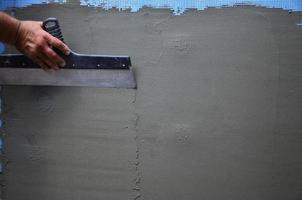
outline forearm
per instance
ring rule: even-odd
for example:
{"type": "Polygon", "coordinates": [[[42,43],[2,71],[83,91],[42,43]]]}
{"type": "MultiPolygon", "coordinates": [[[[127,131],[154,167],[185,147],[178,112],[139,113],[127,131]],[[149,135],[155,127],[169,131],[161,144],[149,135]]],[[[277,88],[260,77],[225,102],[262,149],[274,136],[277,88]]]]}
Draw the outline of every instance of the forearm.
{"type": "Polygon", "coordinates": [[[16,43],[18,32],[19,27],[21,22],[18,20],[8,15],[3,12],[0,12],[0,41],[2,41],[6,43],[14,45],[16,43]]]}

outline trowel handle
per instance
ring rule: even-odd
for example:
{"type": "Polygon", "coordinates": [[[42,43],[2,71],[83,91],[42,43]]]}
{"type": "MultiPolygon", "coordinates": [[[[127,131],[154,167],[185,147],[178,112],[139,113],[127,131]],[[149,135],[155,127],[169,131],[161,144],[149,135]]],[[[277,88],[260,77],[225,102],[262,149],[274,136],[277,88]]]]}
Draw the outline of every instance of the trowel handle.
{"type": "Polygon", "coordinates": [[[63,42],[64,42],[64,40],[59,23],[57,19],[52,17],[53,18],[48,18],[45,20],[43,22],[42,28],[53,36],[59,39],[63,42]]]}

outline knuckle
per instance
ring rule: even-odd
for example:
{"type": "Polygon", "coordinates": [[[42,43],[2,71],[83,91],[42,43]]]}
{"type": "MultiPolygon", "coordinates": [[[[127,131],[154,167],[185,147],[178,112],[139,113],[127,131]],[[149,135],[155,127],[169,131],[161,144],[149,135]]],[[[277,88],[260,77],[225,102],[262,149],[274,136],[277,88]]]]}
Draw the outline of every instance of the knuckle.
{"type": "Polygon", "coordinates": [[[36,46],[36,51],[43,51],[44,47],[45,46],[41,43],[38,43],[36,46]]]}
{"type": "Polygon", "coordinates": [[[57,60],[57,56],[58,57],[56,53],[52,51],[49,52],[49,57],[50,57],[55,60],[57,60]]]}
{"type": "Polygon", "coordinates": [[[52,59],[56,59],[56,55],[57,56],[55,52],[49,48],[48,49],[47,48],[45,52],[47,56],[48,57],[52,59]]]}
{"type": "Polygon", "coordinates": [[[48,33],[44,31],[44,32],[41,33],[41,39],[46,40],[48,40],[49,39],[48,34],[48,33]]]}
{"type": "Polygon", "coordinates": [[[51,54],[52,50],[50,48],[46,47],[44,49],[44,53],[49,56],[51,54]]]}
{"type": "Polygon", "coordinates": [[[55,38],[55,41],[56,47],[61,48],[63,45],[62,41],[57,38],[55,38]]]}
{"type": "Polygon", "coordinates": [[[39,44],[44,42],[45,41],[45,37],[44,39],[43,35],[39,35],[41,36],[37,37],[37,43],[39,43],[39,44]]]}

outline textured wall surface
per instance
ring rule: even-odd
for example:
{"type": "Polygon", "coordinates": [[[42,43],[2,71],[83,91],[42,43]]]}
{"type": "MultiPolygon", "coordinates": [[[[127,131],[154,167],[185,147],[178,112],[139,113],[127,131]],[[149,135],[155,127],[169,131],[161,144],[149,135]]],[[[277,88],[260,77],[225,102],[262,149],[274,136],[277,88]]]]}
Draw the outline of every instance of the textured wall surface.
{"type": "Polygon", "coordinates": [[[137,0],[133,1],[127,0],[2,0],[0,3],[0,10],[4,9],[8,7],[22,7],[27,6],[32,4],[51,3],[64,3],[73,4],[84,5],[92,7],[101,7],[105,9],[109,9],[116,8],[126,10],[124,9],[129,9],[133,12],[136,12],[140,9],[146,6],[154,8],[167,8],[173,10],[173,13],[177,15],[184,13],[188,9],[196,9],[201,10],[205,9],[209,7],[224,7],[228,6],[249,5],[253,5],[266,7],[271,8],[280,8],[288,10],[298,11],[302,11],[302,0],[251,0],[247,1],[243,0],[137,0]]]}
{"type": "Polygon", "coordinates": [[[41,20],[49,16],[56,16],[60,21],[66,41],[74,51],[83,53],[116,54],[127,54],[131,56],[138,82],[138,90],[130,90],[68,87],[38,87],[6,86],[2,88],[3,114],[5,139],[4,150],[6,161],[3,186],[5,199],[21,200],[28,199],[35,200],[88,199],[92,200],[107,199],[182,200],[186,199],[235,200],[297,200],[302,198],[302,122],[302,67],[302,30],[294,24],[301,17],[301,13],[290,14],[282,10],[246,7],[242,8],[209,9],[202,12],[191,11],[182,16],[173,16],[169,10],[143,10],[137,13],[111,12],[90,8],[66,5],[42,5],[16,10],[18,18],[41,20]]]}

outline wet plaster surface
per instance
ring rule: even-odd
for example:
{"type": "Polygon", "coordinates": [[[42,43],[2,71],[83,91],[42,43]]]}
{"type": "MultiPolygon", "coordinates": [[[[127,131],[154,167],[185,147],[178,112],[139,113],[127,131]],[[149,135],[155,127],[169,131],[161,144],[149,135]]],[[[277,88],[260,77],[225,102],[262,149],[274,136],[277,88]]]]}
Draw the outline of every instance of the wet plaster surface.
{"type": "Polygon", "coordinates": [[[247,7],[241,8],[209,9],[201,12],[191,11],[182,16],[173,16],[170,11],[145,9],[137,13],[118,12],[64,5],[42,5],[20,9],[16,11],[18,18],[39,20],[55,15],[60,21],[66,41],[74,51],[84,53],[117,54],[127,54],[131,56],[138,82],[138,90],[130,90],[68,87],[37,87],[7,86],[2,88],[4,126],[3,131],[5,135],[4,150],[7,162],[4,174],[4,199],[22,200],[27,199],[59,200],[64,199],[129,199],[164,200],[170,199],[251,200],[297,200],[302,198],[302,138],[301,134],[302,106],[302,56],[302,31],[294,23],[302,17],[301,13],[290,14],[282,10],[247,7]]]}

